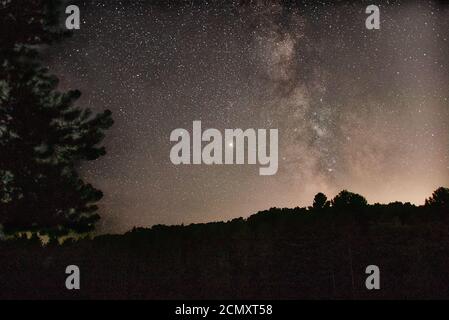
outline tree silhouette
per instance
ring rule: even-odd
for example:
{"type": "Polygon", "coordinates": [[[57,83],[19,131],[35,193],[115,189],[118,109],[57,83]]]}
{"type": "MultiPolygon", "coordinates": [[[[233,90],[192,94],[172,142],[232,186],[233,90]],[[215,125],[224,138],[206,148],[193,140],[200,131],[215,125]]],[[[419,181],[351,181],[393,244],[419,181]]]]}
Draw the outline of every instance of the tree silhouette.
{"type": "Polygon", "coordinates": [[[346,190],[342,190],[332,201],[332,205],[335,209],[342,210],[352,211],[360,209],[367,206],[367,200],[362,196],[358,194],[350,192],[346,190]]]}
{"type": "Polygon", "coordinates": [[[425,204],[426,206],[439,208],[444,209],[449,209],[449,188],[448,188],[441,187],[436,190],[435,190],[430,198],[426,199],[425,204]]]}
{"type": "Polygon", "coordinates": [[[49,234],[62,234],[70,231],[85,232],[93,229],[95,223],[99,218],[95,204],[102,196],[101,192],[83,181],[78,174],[77,169],[81,161],[96,159],[105,154],[105,149],[99,145],[104,137],[104,131],[112,125],[111,112],[107,111],[94,116],[89,109],[83,109],[73,105],[80,96],[80,92],[75,90],[63,93],[57,91],[58,79],[50,74],[40,63],[39,48],[61,38],[65,34],[57,29],[58,5],[59,1],[45,0],[37,1],[15,1],[3,3],[1,25],[2,29],[0,57],[0,223],[6,232],[27,231],[38,231],[49,234]]]}
{"type": "Polygon", "coordinates": [[[319,192],[321,193],[316,194],[313,201],[313,205],[312,208],[316,210],[320,210],[324,208],[329,206],[329,202],[327,200],[327,196],[323,193],[319,192]]]}

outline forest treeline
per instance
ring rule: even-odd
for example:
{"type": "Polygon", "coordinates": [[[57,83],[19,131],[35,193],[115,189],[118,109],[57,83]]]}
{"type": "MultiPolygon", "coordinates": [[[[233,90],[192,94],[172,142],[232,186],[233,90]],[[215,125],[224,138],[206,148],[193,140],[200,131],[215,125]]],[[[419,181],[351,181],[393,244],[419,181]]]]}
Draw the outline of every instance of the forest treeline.
{"type": "Polygon", "coordinates": [[[329,202],[323,194],[317,194],[312,207],[286,209],[274,208],[254,214],[246,219],[240,218],[225,222],[171,226],[156,225],[151,228],[136,228],[124,235],[104,235],[89,239],[67,241],[62,244],[53,241],[44,246],[37,237],[30,239],[24,238],[0,242],[0,299],[21,298],[40,299],[44,298],[187,299],[302,299],[340,299],[449,298],[449,189],[439,188],[423,207],[401,202],[369,205],[362,196],[344,191],[329,202]],[[65,267],[73,264],[79,266],[81,273],[81,290],[68,291],[65,286],[65,267]],[[376,265],[380,268],[381,290],[366,290],[365,283],[367,276],[365,270],[368,265],[376,265]]]}

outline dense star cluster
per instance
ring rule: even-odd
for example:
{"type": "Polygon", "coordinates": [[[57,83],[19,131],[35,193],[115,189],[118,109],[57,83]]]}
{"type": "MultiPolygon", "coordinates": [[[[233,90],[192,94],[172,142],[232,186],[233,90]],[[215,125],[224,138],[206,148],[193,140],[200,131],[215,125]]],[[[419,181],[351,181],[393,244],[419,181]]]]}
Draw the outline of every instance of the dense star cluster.
{"type": "Polygon", "coordinates": [[[49,67],[60,79],[61,88],[78,88],[83,94],[78,103],[96,110],[112,109],[115,122],[106,139],[107,156],[83,168],[83,174],[105,193],[101,203],[102,231],[124,231],[134,226],[224,220],[271,207],[308,205],[319,190],[331,196],[343,189],[361,193],[371,202],[408,201],[419,204],[439,186],[449,185],[449,66],[447,57],[449,32],[449,8],[436,1],[378,1],[381,12],[381,30],[366,30],[366,4],[341,1],[300,1],[296,4],[279,2],[201,1],[115,1],[79,1],[82,21],[81,29],[74,32],[73,37],[50,49],[47,53],[49,67]],[[176,166],[170,162],[170,132],[177,128],[191,128],[193,120],[201,120],[205,128],[279,128],[279,170],[276,176],[260,176],[256,167],[247,165],[225,166],[190,165],[176,166]]]}

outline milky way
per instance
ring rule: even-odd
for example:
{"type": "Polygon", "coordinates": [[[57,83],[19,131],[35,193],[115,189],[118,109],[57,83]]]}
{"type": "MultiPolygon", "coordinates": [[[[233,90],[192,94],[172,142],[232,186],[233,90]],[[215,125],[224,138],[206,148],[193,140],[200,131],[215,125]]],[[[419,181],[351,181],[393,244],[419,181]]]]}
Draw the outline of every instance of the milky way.
{"type": "Polygon", "coordinates": [[[301,1],[287,6],[281,2],[253,1],[248,4],[228,1],[188,1],[184,2],[138,1],[90,1],[86,3],[79,2],[83,23],[71,38],[49,49],[46,55],[51,71],[59,77],[61,90],[77,88],[84,94],[77,104],[97,110],[112,109],[115,122],[105,141],[108,153],[105,157],[82,167],[83,176],[106,194],[101,203],[101,231],[122,232],[136,226],[214,221],[249,215],[261,209],[310,205],[315,193],[321,191],[331,196],[343,189],[361,193],[371,202],[409,201],[420,205],[438,186],[449,186],[449,65],[448,61],[449,9],[434,1],[377,1],[381,10],[381,30],[365,29],[366,5],[331,1],[301,1]],[[199,120],[208,128],[279,128],[279,170],[276,176],[259,176],[257,167],[245,165],[227,166],[188,165],[175,167],[170,161],[170,132],[177,128],[191,128],[193,120],[199,120]]]}

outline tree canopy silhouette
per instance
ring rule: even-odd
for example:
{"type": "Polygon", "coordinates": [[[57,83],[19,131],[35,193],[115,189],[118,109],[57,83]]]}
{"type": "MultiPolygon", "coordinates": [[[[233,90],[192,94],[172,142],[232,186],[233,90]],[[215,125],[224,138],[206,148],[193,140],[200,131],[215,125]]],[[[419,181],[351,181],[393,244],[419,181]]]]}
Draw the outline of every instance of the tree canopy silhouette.
{"type": "Polygon", "coordinates": [[[324,208],[329,206],[330,204],[327,200],[327,196],[323,193],[319,192],[321,193],[316,194],[314,198],[312,207],[316,210],[320,210],[324,208]]]}
{"type": "Polygon", "coordinates": [[[432,196],[425,201],[426,206],[440,208],[449,210],[449,188],[440,187],[440,188],[433,192],[432,196]]]}
{"type": "Polygon", "coordinates": [[[362,196],[358,194],[350,192],[346,190],[342,190],[332,201],[332,205],[335,209],[351,211],[361,209],[366,206],[367,206],[367,200],[362,196]]]}
{"type": "Polygon", "coordinates": [[[98,219],[96,202],[102,197],[102,193],[86,182],[78,175],[78,167],[82,161],[93,160],[105,154],[105,149],[100,144],[104,137],[104,131],[112,125],[111,111],[107,111],[94,115],[91,110],[75,106],[75,102],[80,96],[80,91],[57,92],[58,79],[42,66],[39,53],[40,48],[62,38],[66,33],[58,29],[59,1],[51,0],[35,0],[30,1],[7,1],[0,5],[2,15],[0,45],[0,223],[6,232],[33,231],[50,234],[62,234],[70,231],[85,232],[93,229],[95,223],[98,219]]]}

